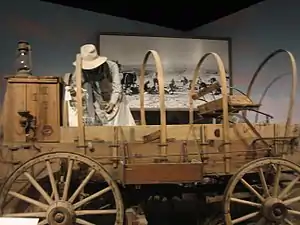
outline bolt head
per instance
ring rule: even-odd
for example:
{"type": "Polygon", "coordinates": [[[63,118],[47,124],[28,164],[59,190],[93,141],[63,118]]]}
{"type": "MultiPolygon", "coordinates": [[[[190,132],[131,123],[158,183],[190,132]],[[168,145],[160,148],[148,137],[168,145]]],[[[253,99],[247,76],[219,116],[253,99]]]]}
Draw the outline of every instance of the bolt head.
{"type": "Polygon", "coordinates": [[[65,218],[64,214],[60,213],[56,213],[54,217],[54,220],[58,223],[62,223],[63,222],[65,218]]]}

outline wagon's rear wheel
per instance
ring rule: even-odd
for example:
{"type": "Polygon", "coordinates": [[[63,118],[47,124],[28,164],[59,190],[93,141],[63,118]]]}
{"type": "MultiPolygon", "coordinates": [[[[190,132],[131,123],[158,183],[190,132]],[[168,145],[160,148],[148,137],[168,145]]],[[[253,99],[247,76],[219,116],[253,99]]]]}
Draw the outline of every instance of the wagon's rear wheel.
{"type": "Polygon", "coordinates": [[[119,225],[123,224],[124,211],[122,199],[118,186],[113,180],[105,169],[98,163],[92,159],[81,154],[64,152],[53,152],[44,154],[31,159],[24,164],[12,173],[2,188],[0,195],[0,204],[2,217],[36,217],[40,218],[39,225],[49,224],[50,225],[70,225],[74,224],[89,225],[98,224],[105,217],[109,217],[110,224],[119,225]]]}
{"type": "Polygon", "coordinates": [[[297,225],[295,221],[299,221],[300,215],[299,203],[300,199],[299,195],[293,197],[293,192],[298,189],[299,190],[298,182],[300,181],[300,167],[297,165],[287,160],[276,158],[266,158],[253,161],[241,168],[230,180],[224,194],[224,200],[225,220],[227,225],[242,224],[273,225],[273,224],[292,225],[297,225]],[[248,191],[251,197],[244,199],[237,198],[232,194],[242,191],[248,191]],[[231,210],[235,206],[246,209],[238,216],[232,216],[231,210]]]}

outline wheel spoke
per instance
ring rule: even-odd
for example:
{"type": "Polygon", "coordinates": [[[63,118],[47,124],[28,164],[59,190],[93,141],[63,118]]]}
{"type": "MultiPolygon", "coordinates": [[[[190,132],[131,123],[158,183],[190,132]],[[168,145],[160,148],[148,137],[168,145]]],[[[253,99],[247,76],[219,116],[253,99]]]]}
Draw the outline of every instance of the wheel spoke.
{"type": "Polygon", "coordinates": [[[14,213],[4,214],[3,217],[24,217],[24,218],[28,217],[37,218],[46,218],[47,214],[46,212],[29,212],[27,213],[14,213]]]}
{"type": "Polygon", "coordinates": [[[253,202],[247,201],[242,199],[234,198],[229,199],[233,202],[234,202],[246,205],[255,207],[260,208],[261,206],[261,204],[253,202]]]}
{"type": "MultiPolygon", "coordinates": [[[[26,191],[28,187],[30,184],[29,180],[28,183],[27,181],[24,185],[20,185],[22,186],[17,190],[15,191],[18,193],[26,191]]],[[[42,169],[37,172],[36,176],[38,176],[43,173],[46,168],[45,165],[42,169]]],[[[9,196],[7,200],[4,204],[3,207],[7,207],[5,206],[12,200],[12,196],[9,196]]]]}
{"type": "Polygon", "coordinates": [[[65,201],[66,201],[68,197],[68,193],[71,181],[72,173],[73,166],[74,164],[74,160],[69,160],[67,174],[65,180],[65,182],[64,187],[62,200],[65,201]]]}
{"type": "Polygon", "coordinates": [[[295,225],[288,219],[284,219],[285,224],[290,225],[295,225]]]}
{"type": "Polygon", "coordinates": [[[287,206],[299,201],[300,201],[300,196],[296,196],[298,197],[291,198],[287,200],[286,199],[283,203],[287,206]]]}
{"type": "Polygon", "coordinates": [[[29,181],[41,195],[49,204],[52,204],[53,200],[51,198],[46,192],[38,183],[28,172],[24,172],[24,174],[28,179],[29,181]]]}
{"type": "Polygon", "coordinates": [[[298,181],[300,177],[300,176],[297,176],[295,179],[290,182],[278,196],[279,199],[281,199],[285,197],[291,190],[298,181]]]}
{"type": "Polygon", "coordinates": [[[19,199],[36,206],[44,210],[47,210],[48,209],[48,205],[45,204],[35,200],[31,198],[26,196],[13,191],[9,191],[8,194],[14,197],[19,199]]]}
{"type": "Polygon", "coordinates": [[[111,190],[113,189],[109,186],[104,189],[97,192],[92,195],[88,196],[90,197],[84,198],[84,199],[80,201],[75,204],[74,203],[74,207],[73,205],[74,209],[76,209],[89,202],[90,201],[91,201],[96,198],[97,198],[111,190]]]}
{"type": "Polygon", "coordinates": [[[100,215],[111,214],[115,214],[117,213],[117,209],[110,209],[108,210],[85,210],[75,211],[75,213],[77,216],[90,215],[100,215]]]}
{"type": "Polygon", "coordinates": [[[292,210],[288,210],[288,213],[292,215],[299,216],[300,216],[300,211],[292,210]]]}
{"type": "Polygon", "coordinates": [[[92,177],[96,171],[94,169],[90,171],[90,172],[82,182],[73,194],[68,201],[71,203],[73,203],[76,198],[84,188],[89,181],[92,177]]]}
{"type": "Polygon", "coordinates": [[[265,200],[252,186],[246,181],[242,178],[241,177],[241,181],[244,186],[251,192],[255,195],[256,195],[259,200],[263,202],[265,200]]]}
{"type": "Polygon", "coordinates": [[[273,186],[273,194],[272,192],[273,197],[277,197],[278,195],[279,187],[281,172],[281,165],[277,164],[276,168],[276,172],[273,186]]]}
{"type": "Polygon", "coordinates": [[[295,189],[291,190],[288,194],[285,194],[287,195],[283,198],[286,199],[291,196],[292,196],[296,195],[294,194],[299,195],[295,193],[299,192],[298,191],[297,189],[295,189]]]}
{"type": "Polygon", "coordinates": [[[47,225],[48,223],[47,219],[45,219],[41,221],[37,224],[40,225],[47,225]]]}
{"type": "MultiPolygon", "coordinates": [[[[56,182],[54,177],[52,168],[50,163],[47,159],[46,164],[47,170],[49,175],[49,179],[51,184],[52,191],[54,196],[55,201],[58,201],[59,200],[59,196],[57,187],[56,182]]],[[[50,197],[51,199],[53,198],[51,197],[50,197]]]]}
{"type": "Polygon", "coordinates": [[[87,221],[82,219],[76,218],[75,222],[76,224],[85,225],[96,225],[93,223],[91,223],[87,221]]]}
{"type": "Polygon", "coordinates": [[[107,207],[111,206],[111,204],[107,204],[99,208],[100,210],[103,209],[107,208],[107,207]]]}
{"type": "Polygon", "coordinates": [[[251,213],[246,215],[233,220],[232,219],[232,224],[235,224],[240,223],[253,218],[257,216],[258,214],[259,216],[259,212],[253,212],[255,213],[251,213]]]}
{"type": "Polygon", "coordinates": [[[52,192],[50,196],[51,198],[52,200],[54,196],[54,192],[52,192]]]}
{"type": "Polygon", "coordinates": [[[265,196],[268,197],[270,196],[269,190],[267,185],[266,180],[264,175],[263,170],[262,168],[259,168],[259,172],[260,180],[261,181],[265,196]]]}

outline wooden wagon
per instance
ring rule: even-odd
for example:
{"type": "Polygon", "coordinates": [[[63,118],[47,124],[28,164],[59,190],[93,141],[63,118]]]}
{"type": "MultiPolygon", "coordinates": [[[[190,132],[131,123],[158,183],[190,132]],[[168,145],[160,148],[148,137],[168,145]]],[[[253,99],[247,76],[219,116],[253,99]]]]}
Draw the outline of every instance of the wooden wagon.
{"type": "MultiPolygon", "coordinates": [[[[216,53],[204,54],[195,69],[190,96],[190,123],[181,125],[166,125],[166,115],[163,86],[164,82],[163,70],[158,53],[154,51],[147,52],[141,70],[140,83],[144,83],[145,68],[148,58],[153,55],[158,75],[160,98],[160,125],[146,125],[143,93],[141,96],[141,125],[129,127],[85,126],[82,120],[82,99],[81,92],[77,92],[78,127],[69,127],[67,123],[67,111],[66,104],[63,100],[62,83],[60,77],[31,76],[27,77],[17,76],[8,77],[2,116],[3,139],[1,147],[0,172],[2,183],[0,198],[1,215],[5,217],[40,217],[39,224],[62,225],[76,224],[89,225],[107,222],[117,225],[124,224],[124,213],[126,209],[140,204],[155,195],[161,195],[169,199],[175,196],[181,198],[184,193],[196,193],[198,197],[210,202],[219,200],[223,202],[224,216],[223,223],[227,225],[253,221],[260,225],[267,224],[293,224],[300,211],[292,207],[300,200],[299,196],[294,197],[299,178],[300,168],[298,164],[300,160],[298,149],[299,125],[290,124],[296,90],[296,65],[292,54],[283,50],[278,50],[270,55],[257,70],[246,93],[227,94],[225,70],[222,60],[216,53]],[[292,64],[292,78],[291,99],[286,124],[272,124],[269,120],[271,116],[259,111],[260,104],[253,103],[249,96],[254,82],[261,68],[271,57],[282,52],[288,54],[292,64]],[[200,67],[207,57],[214,57],[217,63],[221,81],[195,92],[194,89],[200,67]],[[216,124],[193,124],[194,107],[193,101],[218,88],[222,89],[222,98],[197,106],[198,113],[203,117],[215,118],[216,124]],[[268,119],[258,123],[250,123],[246,113],[248,109],[264,115],[268,119]],[[243,206],[246,210],[243,215],[237,213],[233,204],[243,206]],[[244,121],[237,123],[231,121],[232,116],[240,116],[244,121]]],[[[76,67],[77,90],[81,90],[81,56],[77,54],[76,67]]]]}

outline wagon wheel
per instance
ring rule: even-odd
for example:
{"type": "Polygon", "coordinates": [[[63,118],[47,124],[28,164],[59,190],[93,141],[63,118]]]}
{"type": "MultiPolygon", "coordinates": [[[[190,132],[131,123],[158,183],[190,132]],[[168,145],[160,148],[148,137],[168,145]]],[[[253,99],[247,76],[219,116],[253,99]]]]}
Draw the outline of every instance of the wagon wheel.
{"type": "Polygon", "coordinates": [[[12,173],[2,188],[0,195],[1,216],[6,217],[31,217],[40,218],[39,225],[49,224],[50,225],[71,225],[75,224],[88,225],[98,224],[100,222],[94,222],[95,217],[101,220],[104,216],[113,217],[113,225],[119,225],[123,224],[124,211],[122,199],[118,186],[112,179],[106,170],[100,164],[86,156],[77,153],[59,152],[53,152],[37,156],[28,161],[12,173]],[[21,179],[25,180],[32,189],[36,190],[39,196],[33,196],[32,191],[28,191],[28,188],[23,187],[23,191],[16,192],[13,187],[21,179]],[[12,212],[11,207],[7,208],[9,204],[17,200],[17,206],[19,206],[23,203],[30,207],[20,210],[20,207],[15,207],[12,212]],[[32,173],[33,169],[39,167],[45,168],[44,174],[37,176],[32,173]],[[64,173],[60,162],[64,162],[66,169],[64,173]],[[46,178],[48,187],[42,183],[46,178]],[[92,188],[94,181],[97,184],[92,188]],[[103,182],[98,182],[101,178],[103,182]],[[91,220],[95,223],[90,222],[91,220]]]}
{"type": "Polygon", "coordinates": [[[297,202],[299,205],[300,199],[299,195],[296,197],[292,197],[292,193],[296,190],[298,181],[300,180],[300,167],[290,161],[278,158],[263,158],[251,162],[242,167],[230,180],[224,194],[224,206],[225,220],[227,225],[241,224],[246,223],[253,222],[258,225],[269,225],[273,224],[296,225],[295,219],[300,216],[300,209],[297,210],[297,202]],[[238,189],[245,189],[253,195],[247,200],[233,197],[233,193],[238,189]],[[240,207],[248,208],[248,212],[243,212],[241,216],[235,218],[231,215],[232,207],[236,206],[236,204],[240,207]],[[249,177],[250,176],[256,177],[251,179],[251,183],[249,177]]]}

